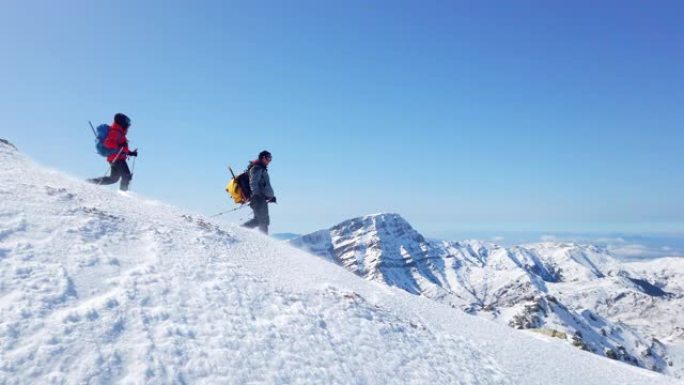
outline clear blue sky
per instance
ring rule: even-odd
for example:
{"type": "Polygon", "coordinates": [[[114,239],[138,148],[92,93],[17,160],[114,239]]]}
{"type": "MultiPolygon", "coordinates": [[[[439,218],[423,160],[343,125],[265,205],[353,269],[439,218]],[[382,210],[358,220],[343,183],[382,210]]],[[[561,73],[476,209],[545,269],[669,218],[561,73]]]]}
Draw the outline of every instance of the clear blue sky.
{"type": "MultiPolygon", "coordinates": [[[[0,133],[38,161],[82,178],[100,176],[107,165],[96,154],[87,121],[110,122],[114,112],[124,112],[134,120],[129,139],[141,151],[132,188],[138,193],[209,215],[231,207],[224,189],[229,164],[240,170],[263,148],[275,154],[270,173],[280,203],[271,210],[273,232],[305,232],[330,226],[349,217],[383,211],[399,212],[427,235],[447,237],[463,231],[684,231],[684,4],[680,1],[378,1],[109,1],[9,1],[3,3],[0,19],[0,133]]],[[[237,221],[242,214],[230,214],[224,220],[237,221]]]]}

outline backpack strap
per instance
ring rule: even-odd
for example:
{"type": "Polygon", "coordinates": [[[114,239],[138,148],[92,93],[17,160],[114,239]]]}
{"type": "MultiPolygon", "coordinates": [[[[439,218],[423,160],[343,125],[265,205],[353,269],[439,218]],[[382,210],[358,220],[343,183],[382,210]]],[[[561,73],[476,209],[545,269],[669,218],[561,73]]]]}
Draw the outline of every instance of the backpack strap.
{"type": "Polygon", "coordinates": [[[247,169],[244,171],[247,173],[249,173],[252,168],[257,167],[264,168],[262,169],[267,170],[266,166],[265,166],[260,162],[250,162],[248,165],[247,169]]]}

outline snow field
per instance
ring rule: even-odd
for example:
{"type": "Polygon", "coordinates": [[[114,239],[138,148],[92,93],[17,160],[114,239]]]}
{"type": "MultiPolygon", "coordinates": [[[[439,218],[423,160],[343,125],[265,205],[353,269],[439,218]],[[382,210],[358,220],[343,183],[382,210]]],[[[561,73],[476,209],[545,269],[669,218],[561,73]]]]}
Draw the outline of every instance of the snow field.
{"type": "Polygon", "coordinates": [[[42,168],[5,146],[0,145],[0,366],[0,384],[172,384],[423,384],[427,383],[470,384],[673,384],[672,379],[583,353],[545,340],[524,336],[493,323],[447,311],[445,306],[358,278],[338,266],[247,230],[218,224],[160,203],[90,185],[42,168]]]}

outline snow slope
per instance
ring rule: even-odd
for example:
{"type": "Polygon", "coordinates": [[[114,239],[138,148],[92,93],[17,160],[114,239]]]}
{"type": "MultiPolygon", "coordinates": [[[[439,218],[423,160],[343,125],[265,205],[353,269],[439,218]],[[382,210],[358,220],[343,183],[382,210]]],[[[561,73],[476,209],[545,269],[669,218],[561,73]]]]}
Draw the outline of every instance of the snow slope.
{"type": "Polygon", "coordinates": [[[471,384],[673,384],[672,379],[551,342],[544,336],[530,337],[490,322],[451,311],[444,305],[364,280],[331,263],[255,233],[234,227],[221,227],[203,218],[138,196],[90,185],[40,167],[7,145],[0,143],[0,384],[107,384],[111,383],[190,384],[298,383],[341,384],[430,383],[471,384]]]}
{"type": "Polygon", "coordinates": [[[568,243],[543,243],[505,248],[494,244],[477,241],[428,241],[398,214],[375,214],[345,221],[332,227],[293,239],[290,243],[342,266],[364,278],[404,290],[500,323],[550,336],[582,349],[641,367],[678,376],[682,374],[676,359],[663,341],[675,345],[682,341],[684,293],[681,286],[683,259],[637,264],[619,263],[605,248],[568,243]]]}

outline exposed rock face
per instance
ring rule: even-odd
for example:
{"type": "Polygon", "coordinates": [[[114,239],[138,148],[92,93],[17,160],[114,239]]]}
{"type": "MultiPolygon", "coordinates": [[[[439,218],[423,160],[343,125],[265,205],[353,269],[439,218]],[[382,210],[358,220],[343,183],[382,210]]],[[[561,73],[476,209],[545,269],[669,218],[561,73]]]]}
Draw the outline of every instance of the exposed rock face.
{"type": "Polygon", "coordinates": [[[670,281],[683,279],[684,259],[665,266],[643,262],[636,266],[618,261],[605,249],[597,246],[568,243],[544,243],[506,248],[494,244],[477,241],[428,241],[398,214],[377,214],[345,221],[327,230],[322,230],[290,240],[292,244],[339,264],[360,276],[444,303],[472,314],[492,319],[518,329],[529,329],[564,340],[584,350],[660,372],[677,373],[670,365],[667,349],[659,340],[683,342],[680,317],[684,301],[682,285],[670,281]]]}
{"type": "Polygon", "coordinates": [[[15,150],[17,150],[16,145],[15,147],[12,143],[5,139],[0,138],[0,145],[4,145],[10,147],[15,150]]]}

